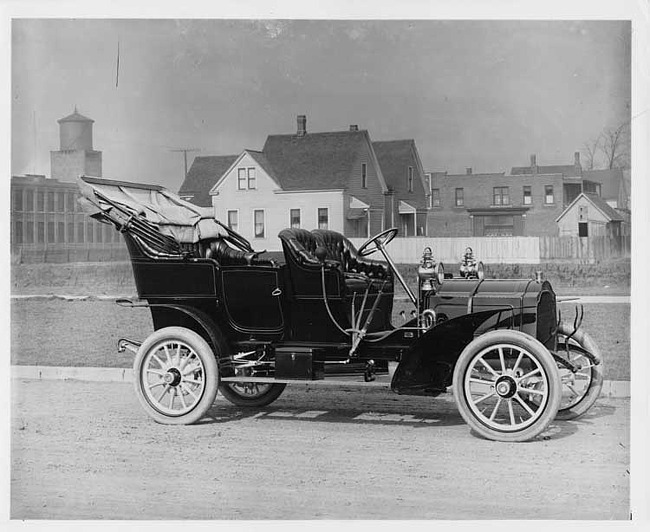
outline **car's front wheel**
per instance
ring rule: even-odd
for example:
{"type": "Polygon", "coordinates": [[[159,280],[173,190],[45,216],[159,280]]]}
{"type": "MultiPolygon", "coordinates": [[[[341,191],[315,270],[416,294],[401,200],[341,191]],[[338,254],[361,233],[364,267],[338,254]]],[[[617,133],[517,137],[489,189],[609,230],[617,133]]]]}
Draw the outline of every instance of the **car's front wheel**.
{"type": "Polygon", "coordinates": [[[453,392],[460,413],[471,428],[480,435],[491,440],[515,442],[529,440],[541,434],[555,418],[561,400],[561,385],[557,366],[551,355],[541,343],[534,338],[518,331],[498,330],[486,333],[473,340],[462,352],[455,366],[453,378],[453,392]]]}
{"type": "Polygon", "coordinates": [[[219,372],[214,353],[205,340],[194,331],[181,327],[167,327],[156,331],[147,338],[139,348],[134,364],[134,380],[137,397],[146,412],[156,421],[163,424],[192,424],[202,418],[215,401],[219,383],[219,372]]]}

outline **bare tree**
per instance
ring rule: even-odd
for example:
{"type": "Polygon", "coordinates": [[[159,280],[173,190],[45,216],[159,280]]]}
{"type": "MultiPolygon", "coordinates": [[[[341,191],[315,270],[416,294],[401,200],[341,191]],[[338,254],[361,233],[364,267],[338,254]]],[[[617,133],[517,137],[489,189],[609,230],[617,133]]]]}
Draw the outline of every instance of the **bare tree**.
{"type": "Polygon", "coordinates": [[[630,160],[630,151],[629,122],[625,122],[616,128],[608,128],[604,130],[600,137],[600,143],[599,147],[604,159],[605,165],[607,169],[620,168],[629,168],[630,160]]]}
{"type": "Polygon", "coordinates": [[[597,164],[596,160],[601,147],[602,134],[596,138],[584,143],[583,147],[583,151],[585,152],[584,162],[586,170],[593,170],[597,164]]]}

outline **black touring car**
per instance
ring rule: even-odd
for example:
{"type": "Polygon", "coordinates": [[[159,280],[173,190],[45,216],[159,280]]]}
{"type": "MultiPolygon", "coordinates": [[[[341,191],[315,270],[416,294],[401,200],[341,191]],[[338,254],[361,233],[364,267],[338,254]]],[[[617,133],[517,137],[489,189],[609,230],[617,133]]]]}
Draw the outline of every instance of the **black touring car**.
{"type": "Polygon", "coordinates": [[[356,249],[341,233],[325,230],[285,229],[278,234],[284,257],[279,261],[253,249],[247,240],[214,218],[210,212],[184,201],[159,186],[83,177],[78,180],[86,208],[96,220],[111,224],[123,234],[131,259],[139,300],[119,300],[120,305],[149,308],[155,331],[142,342],[122,338],[117,348],[133,350],[135,389],[143,408],[157,423],[190,424],[202,419],[219,393],[239,407],[263,407],[279,397],[288,383],[341,380],[342,368],[367,382],[380,375],[390,375],[390,388],[398,394],[436,396],[452,388],[459,412],[472,429],[485,438],[504,441],[525,441],[540,435],[555,418],[570,419],[582,415],[594,404],[602,388],[603,364],[599,349],[581,327],[581,308],[569,322],[558,319],[555,294],[549,282],[541,279],[494,280],[476,276],[449,278],[427,248],[419,263],[417,288],[414,293],[393,262],[387,250],[398,229],[385,230],[356,249]],[[392,322],[395,293],[398,286],[412,303],[411,315],[398,324],[392,322]],[[373,253],[384,261],[368,259],[373,253]]]}

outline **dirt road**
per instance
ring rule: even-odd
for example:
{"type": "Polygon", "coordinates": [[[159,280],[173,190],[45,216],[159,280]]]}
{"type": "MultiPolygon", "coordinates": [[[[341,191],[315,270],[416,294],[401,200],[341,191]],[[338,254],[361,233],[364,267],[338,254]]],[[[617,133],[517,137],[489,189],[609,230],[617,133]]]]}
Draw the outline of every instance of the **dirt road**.
{"type": "Polygon", "coordinates": [[[140,408],[130,384],[12,380],[12,426],[11,519],[627,519],[629,515],[629,400],[602,399],[580,422],[557,422],[541,439],[523,444],[492,443],[472,435],[457,413],[451,396],[435,398],[400,397],[380,388],[322,388],[291,385],[271,407],[246,412],[218,398],[208,419],[199,425],[180,427],[161,426],[148,419],[140,408]]]}

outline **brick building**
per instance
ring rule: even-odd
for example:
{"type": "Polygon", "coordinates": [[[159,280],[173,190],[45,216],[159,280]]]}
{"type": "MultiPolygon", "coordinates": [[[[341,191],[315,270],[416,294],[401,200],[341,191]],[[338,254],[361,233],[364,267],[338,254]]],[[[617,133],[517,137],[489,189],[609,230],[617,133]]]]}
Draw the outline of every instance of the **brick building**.
{"type": "Polygon", "coordinates": [[[75,180],[77,176],[83,174],[102,177],[102,152],[92,149],[92,120],[79,114],[75,108],[74,113],[58,121],[60,128],[60,150],[51,152],[51,178],[41,175],[12,176],[10,188],[11,198],[11,254],[22,261],[58,260],[63,261],[88,260],[102,260],[119,257],[126,258],[126,251],[120,235],[111,226],[99,223],[87,216],[78,205],[79,190],[75,180]]]}
{"type": "Polygon", "coordinates": [[[575,152],[573,165],[537,165],[536,155],[531,155],[529,166],[513,167],[509,175],[502,173],[474,173],[469,167],[465,174],[452,174],[437,172],[429,174],[431,185],[431,206],[428,219],[429,235],[442,237],[463,236],[559,236],[557,220],[566,208],[582,193],[600,196],[601,184],[591,178],[589,173],[582,170],[579,153],[575,152]]]}

